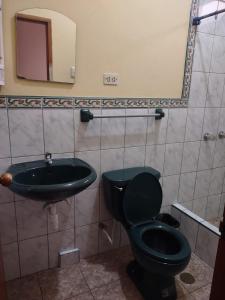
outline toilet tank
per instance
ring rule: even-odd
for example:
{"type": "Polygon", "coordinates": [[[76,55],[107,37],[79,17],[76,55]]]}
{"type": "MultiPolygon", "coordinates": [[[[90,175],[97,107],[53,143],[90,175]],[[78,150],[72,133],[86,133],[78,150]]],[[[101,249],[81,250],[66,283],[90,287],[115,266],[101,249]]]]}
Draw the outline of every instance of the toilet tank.
{"type": "Polygon", "coordinates": [[[153,175],[158,179],[161,177],[160,172],[150,167],[132,167],[134,168],[129,168],[110,171],[106,172],[102,174],[103,184],[104,195],[106,206],[112,215],[116,220],[122,222],[124,225],[125,221],[124,216],[122,208],[122,203],[124,195],[126,188],[131,180],[137,175],[144,172],[147,172],[153,175]]]}

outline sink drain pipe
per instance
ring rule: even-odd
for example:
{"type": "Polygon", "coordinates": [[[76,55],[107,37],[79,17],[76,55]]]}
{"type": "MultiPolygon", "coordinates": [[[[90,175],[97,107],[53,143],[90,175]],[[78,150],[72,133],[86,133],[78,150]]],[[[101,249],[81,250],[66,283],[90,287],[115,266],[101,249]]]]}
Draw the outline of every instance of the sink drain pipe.
{"type": "MultiPolygon", "coordinates": [[[[51,220],[51,222],[55,231],[58,231],[59,229],[59,216],[57,212],[56,204],[57,202],[52,203],[48,203],[46,202],[43,207],[43,209],[47,208],[48,210],[48,214],[51,220]]],[[[66,199],[61,201],[66,201],[67,205],[70,205],[70,203],[69,199],[66,199]]]]}
{"type": "Polygon", "coordinates": [[[57,213],[56,204],[49,204],[48,207],[49,217],[50,215],[53,226],[54,230],[57,231],[59,230],[59,217],[57,213]]]}

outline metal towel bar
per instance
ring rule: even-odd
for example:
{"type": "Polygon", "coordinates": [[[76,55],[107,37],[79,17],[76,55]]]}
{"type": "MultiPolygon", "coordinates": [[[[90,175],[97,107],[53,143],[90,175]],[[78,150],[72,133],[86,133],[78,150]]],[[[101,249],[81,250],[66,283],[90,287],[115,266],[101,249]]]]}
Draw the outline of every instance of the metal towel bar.
{"type": "Polygon", "coordinates": [[[198,26],[196,25],[200,25],[201,21],[202,20],[213,16],[217,16],[217,15],[225,12],[225,9],[221,9],[223,10],[218,10],[208,14],[202,16],[196,17],[193,18],[192,23],[192,24],[198,26]]]}
{"type": "Polygon", "coordinates": [[[131,115],[95,115],[92,113],[91,113],[89,109],[81,109],[80,112],[80,118],[81,122],[88,122],[93,119],[100,118],[112,118],[137,117],[155,117],[155,120],[161,120],[165,115],[165,114],[162,109],[158,108],[157,108],[153,114],[149,114],[131,115]]]}

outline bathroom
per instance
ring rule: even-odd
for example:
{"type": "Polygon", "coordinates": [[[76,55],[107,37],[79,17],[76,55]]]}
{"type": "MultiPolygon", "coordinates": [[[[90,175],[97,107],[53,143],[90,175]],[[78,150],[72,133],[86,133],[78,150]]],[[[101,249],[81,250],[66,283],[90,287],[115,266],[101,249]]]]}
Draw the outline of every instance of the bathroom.
{"type": "Polygon", "coordinates": [[[98,1],[2,0],[0,15],[0,172],[0,182],[7,181],[11,184],[7,187],[0,185],[0,299],[33,300],[154,299],[158,299],[149,287],[150,298],[142,294],[125,270],[134,257],[134,248],[130,246],[131,235],[127,234],[127,227],[113,216],[106,199],[105,184],[101,174],[132,168],[153,168],[159,175],[156,184],[159,197],[162,189],[162,199],[157,202],[159,212],[171,215],[181,225],[175,230],[178,236],[185,236],[192,253],[189,264],[176,275],[176,296],[168,298],[166,294],[162,299],[219,300],[224,298],[219,292],[217,265],[216,257],[219,241],[223,241],[219,226],[223,213],[225,201],[225,39],[225,12],[201,20],[200,25],[193,25],[193,18],[225,9],[225,1],[199,0],[171,0],[168,7],[168,1],[158,0],[98,1]],[[57,164],[57,160],[74,161],[80,159],[90,167],[93,175],[82,191],[78,190],[62,198],[59,191],[53,195],[58,202],[49,203],[44,197],[39,202],[14,190],[13,177],[3,175],[12,171],[12,166],[19,164],[23,167],[42,160],[50,169],[57,164]],[[26,32],[25,24],[41,24],[39,18],[51,20],[52,37],[48,34],[46,43],[42,43],[47,54],[46,77],[30,53],[37,33],[31,35],[29,41],[23,42],[24,36],[38,28],[26,32]]]}

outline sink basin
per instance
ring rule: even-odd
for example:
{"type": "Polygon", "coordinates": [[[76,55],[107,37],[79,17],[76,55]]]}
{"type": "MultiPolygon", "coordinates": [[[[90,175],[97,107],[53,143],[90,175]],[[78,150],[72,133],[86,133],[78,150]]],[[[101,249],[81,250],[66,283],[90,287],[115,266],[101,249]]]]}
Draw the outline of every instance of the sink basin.
{"type": "Polygon", "coordinates": [[[64,159],[53,159],[51,165],[47,164],[45,160],[34,161],[16,164],[10,167],[7,172],[11,173],[13,178],[9,189],[19,195],[32,199],[40,201],[55,202],[61,201],[78,193],[85,189],[96,180],[97,175],[94,169],[88,163],[76,158],[68,158],[64,159]]]}

